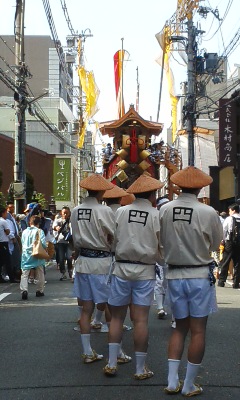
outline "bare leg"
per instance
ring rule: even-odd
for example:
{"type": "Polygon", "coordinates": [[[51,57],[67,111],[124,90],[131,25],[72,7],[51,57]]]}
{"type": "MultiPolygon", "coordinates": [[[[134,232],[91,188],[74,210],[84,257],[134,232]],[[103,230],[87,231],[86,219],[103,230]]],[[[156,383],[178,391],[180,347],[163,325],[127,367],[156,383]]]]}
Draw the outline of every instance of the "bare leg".
{"type": "Polygon", "coordinates": [[[93,350],[91,346],[90,337],[90,332],[91,328],[90,323],[92,314],[95,306],[93,301],[87,301],[83,300],[83,307],[81,316],[80,321],[81,339],[83,348],[84,362],[86,363],[95,361],[99,359],[102,359],[104,357],[101,355],[97,355],[93,350]]]}
{"type": "Polygon", "coordinates": [[[105,317],[107,324],[110,324],[111,319],[111,315],[108,304],[106,304],[105,311],[105,317]]]}
{"type": "Polygon", "coordinates": [[[190,324],[190,317],[182,319],[176,319],[176,329],[173,330],[169,341],[168,350],[168,387],[164,390],[170,393],[176,393],[180,390],[179,383],[179,379],[178,372],[183,351],[184,347],[185,339],[189,330],[190,324]]]}
{"type": "Polygon", "coordinates": [[[98,310],[103,312],[104,311],[106,307],[106,303],[99,303],[98,302],[97,307],[98,310]]]}
{"type": "Polygon", "coordinates": [[[148,319],[150,307],[148,306],[132,305],[134,329],[134,343],[135,351],[140,352],[147,352],[148,344],[148,319]]]}
{"type": "Polygon", "coordinates": [[[90,334],[91,329],[90,325],[91,319],[92,314],[94,310],[94,305],[93,301],[84,301],[86,300],[82,301],[83,306],[80,321],[80,325],[81,333],[84,334],[90,334]]]}
{"type": "Polygon", "coordinates": [[[180,360],[183,352],[185,339],[189,330],[190,326],[190,317],[186,317],[188,318],[180,319],[176,319],[176,329],[172,330],[172,333],[169,341],[168,348],[168,359],[180,360]]]}
{"type": "Polygon", "coordinates": [[[194,364],[200,364],[202,361],[204,355],[205,349],[205,341],[206,329],[207,321],[208,317],[196,318],[191,317],[190,320],[190,327],[191,337],[189,346],[188,351],[188,361],[194,364]]]}
{"type": "Polygon", "coordinates": [[[196,393],[199,394],[202,392],[202,388],[198,385],[195,384],[195,380],[197,376],[204,355],[205,349],[205,339],[207,320],[208,316],[200,318],[196,318],[190,317],[190,328],[191,336],[190,343],[188,349],[188,361],[186,374],[182,391],[182,394],[196,393]]]}
{"type": "Polygon", "coordinates": [[[109,333],[108,337],[109,341],[109,343],[121,343],[122,338],[123,324],[124,321],[126,316],[128,306],[109,306],[111,315],[111,319],[109,333]]]}
{"type": "Polygon", "coordinates": [[[108,338],[109,348],[109,352],[108,365],[104,368],[104,372],[108,375],[116,375],[117,360],[119,352],[121,347],[120,344],[122,340],[123,324],[127,311],[127,306],[113,306],[109,305],[110,316],[111,318],[109,331],[108,338]]]}

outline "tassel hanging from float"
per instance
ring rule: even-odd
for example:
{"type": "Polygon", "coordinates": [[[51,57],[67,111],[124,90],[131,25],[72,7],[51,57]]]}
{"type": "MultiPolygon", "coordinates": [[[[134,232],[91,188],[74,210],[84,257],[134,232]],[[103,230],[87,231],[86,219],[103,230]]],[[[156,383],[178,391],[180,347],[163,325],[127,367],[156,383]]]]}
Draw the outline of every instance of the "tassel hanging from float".
{"type": "Polygon", "coordinates": [[[138,139],[136,133],[136,131],[133,127],[131,134],[129,141],[130,141],[130,162],[133,163],[137,163],[138,159],[138,148],[137,143],[138,145],[138,139]]]}

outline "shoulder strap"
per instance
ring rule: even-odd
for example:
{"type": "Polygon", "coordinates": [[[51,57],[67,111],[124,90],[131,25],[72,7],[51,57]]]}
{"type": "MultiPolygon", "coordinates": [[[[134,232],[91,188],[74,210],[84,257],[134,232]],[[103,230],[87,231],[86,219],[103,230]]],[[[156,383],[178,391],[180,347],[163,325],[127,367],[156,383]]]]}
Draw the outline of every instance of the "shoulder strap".
{"type": "Polygon", "coordinates": [[[68,221],[67,219],[63,224],[58,232],[56,239],[57,241],[61,232],[62,232],[68,221]]]}
{"type": "Polygon", "coordinates": [[[68,221],[67,219],[61,227],[59,231],[59,233],[61,233],[68,222],[68,221]]]}

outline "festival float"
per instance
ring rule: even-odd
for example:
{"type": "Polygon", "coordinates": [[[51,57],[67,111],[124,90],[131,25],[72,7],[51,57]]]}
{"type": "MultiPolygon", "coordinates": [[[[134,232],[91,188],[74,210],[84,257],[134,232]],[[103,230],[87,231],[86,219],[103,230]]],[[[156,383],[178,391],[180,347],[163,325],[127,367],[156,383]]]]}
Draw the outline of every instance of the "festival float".
{"type": "MultiPolygon", "coordinates": [[[[114,56],[115,78],[116,96],[119,107],[119,119],[102,123],[98,127],[102,135],[112,138],[112,144],[108,143],[103,150],[102,162],[103,164],[103,176],[117,186],[127,189],[141,174],[147,174],[156,179],[160,179],[160,165],[166,166],[167,171],[166,176],[165,193],[168,194],[169,199],[172,199],[173,193],[178,191],[172,186],[169,178],[174,173],[181,168],[181,158],[177,150],[173,147],[166,144],[160,138],[158,143],[155,138],[158,138],[162,132],[164,124],[143,119],[136,110],[132,103],[129,109],[125,114],[122,91],[122,68],[125,55],[125,50],[119,50],[114,56]],[[155,142],[151,142],[154,136],[155,142]]],[[[138,101],[136,103],[138,109],[138,101]]]]}

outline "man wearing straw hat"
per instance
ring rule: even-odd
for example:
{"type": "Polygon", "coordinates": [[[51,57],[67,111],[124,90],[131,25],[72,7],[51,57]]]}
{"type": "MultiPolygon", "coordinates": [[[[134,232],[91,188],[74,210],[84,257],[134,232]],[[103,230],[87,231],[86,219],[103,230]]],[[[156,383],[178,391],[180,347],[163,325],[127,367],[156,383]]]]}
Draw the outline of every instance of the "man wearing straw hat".
{"type": "Polygon", "coordinates": [[[132,303],[132,314],[134,329],[134,343],[136,363],[136,368],[135,379],[140,380],[151,378],[154,373],[146,368],[145,361],[147,356],[148,340],[148,320],[149,310],[153,300],[155,281],[155,263],[160,257],[160,244],[159,240],[160,234],[159,212],[153,206],[156,200],[156,191],[164,185],[157,180],[146,175],[141,175],[127,190],[128,193],[135,194],[136,199],[132,204],[118,209],[116,214],[115,249],[115,256],[116,260],[111,283],[111,289],[108,303],[110,307],[112,316],[109,333],[109,356],[108,363],[104,369],[104,373],[109,376],[114,376],[117,372],[117,356],[122,338],[123,324],[129,303],[132,303]]]}
{"type": "Polygon", "coordinates": [[[104,192],[113,188],[113,185],[99,174],[92,174],[80,182],[81,187],[87,189],[89,195],[82,204],[74,208],[71,215],[71,219],[74,248],[79,255],[75,263],[76,273],[74,283],[77,298],[82,300],[83,306],[80,321],[81,338],[83,350],[83,359],[84,363],[90,363],[100,360],[104,357],[98,354],[92,349],[90,341],[91,319],[95,304],[108,303],[109,287],[107,284],[107,275],[109,271],[112,259],[111,254],[111,246],[113,241],[115,220],[114,222],[114,215],[111,209],[101,203],[104,192]]]}
{"type": "Polygon", "coordinates": [[[117,210],[117,209],[121,207],[121,206],[120,202],[123,197],[127,197],[128,195],[128,193],[124,190],[121,188],[115,185],[114,185],[113,189],[109,191],[109,190],[106,191],[103,196],[103,199],[106,203],[112,210],[115,214],[117,210]]]}
{"type": "MultiPolygon", "coordinates": [[[[121,207],[120,201],[122,197],[127,197],[128,193],[121,188],[115,185],[112,186],[114,187],[110,190],[106,190],[103,196],[103,199],[107,206],[111,208],[114,213],[115,214],[118,208],[121,207]]],[[[104,305],[97,305],[95,315],[91,323],[92,330],[93,329],[100,329],[102,333],[103,332],[108,332],[108,326],[110,321],[110,317],[108,308],[104,305]],[[101,320],[104,312],[105,312],[105,315],[107,324],[102,324],[101,320]]]]}
{"type": "Polygon", "coordinates": [[[202,188],[212,183],[212,178],[194,166],[190,166],[172,175],[171,181],[181,189],[181,193],[178,198],[161,207],[160,214],[161,237],[164,253],[164,258],[168,266],[167,276],[170,300],[173,313],[176,319],[176,327],[173,331],[169,341],[168,352],[168,385],[165,389],[166,394],[174,394],[180,392],[186,397],[201,394],[203,390],[195,382],[203,357],[205,349],[205,338],[208,315],[212,312],[217,311],[215,285],[215,280],[212,272],[214,267],[213,260],[209,253],[218,249],[223,235],[221,222],[216,212],[213,208],[198,201],[197,196],[202,188]],[[191,335],[188,350],[188,359],[186,375],[183,383],[179,380],[178,371],[184,348],[185,339],[189,331],[191,335]]]}

